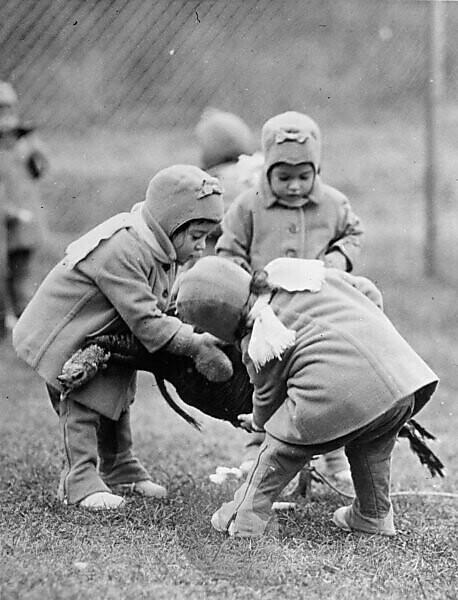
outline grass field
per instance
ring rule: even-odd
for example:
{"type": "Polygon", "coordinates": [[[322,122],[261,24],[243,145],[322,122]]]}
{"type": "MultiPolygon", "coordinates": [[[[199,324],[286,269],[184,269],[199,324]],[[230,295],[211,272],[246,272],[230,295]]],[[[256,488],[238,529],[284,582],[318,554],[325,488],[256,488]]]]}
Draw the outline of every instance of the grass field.
{"type": "MultiPolygon", "coordinates": [[[[243,432],[203,416],[204,433],[196,432],[172,413],[161,399],[151,376],[141,374],[138,398],[132,409],[136,451],[157,481],[168,486],[169,499],[157,503],[130,497],[125,508],[113,514],[92,513],[60,505],[54,497],[61,463],[61,443],[57,422],[39,378],[16,358],[7,339],[0,346],[0,430],[1,448],[0,499],[0,600],[103,598],[107,599],[203,599],[207,598],[268,599],[455,599],[457,594],[457,498],[433,494],[457,492],[456,397],[458,393],[457,306],[456,283],[443,275],[458,268],[458,259],[449,259],[437,279],[421,278],[421,243],[414,213],[420,172],[411,160],[412,149],[401,137],[389,152],[387,138],[376,130],[369,150],[359,144],[345,146],[345,131],[335,135],[336,146],[329,154],[330,164],[343,147],[354,176],[336,168],[334,182],[353,194],[355,207],[368,224],[368,247],[362,270],[378,281],[384,292],[386,312],[407,339],[441,377],[440,389],[418,419],[439,438],[432,445],[447,467],[447,478],[433,480],[401,440],[395,449],[393,465],[393,491],[412,490],[420,493],[393,498],[399,535],[394,539],[356,536],[336,530],[329,518],[343,500],[328,488],[315,483],[310,497],[301,502],[298,510],[281,518],[280,536],[254,541],[228,539],[213,531],[208,520],[214,510],[233,493],[235,483],[216,486],[207,479],[218,465],[237,466],[241,459],[243,432]],[[352,179],[363,189],[363,180],[370,182],[370,209],[365,196],[349,185],[352,179]],[[412,167],[413,173],[399,164],[399,155],[412,167]],[[386,202],[386,198],[404,198],[406,203],[386,202]],[[391,159],[379,163],[378,153],[391,159]],[[358,162],[361,151],[367,160],[358,162]],[[416,194],[408,192],[415,185],[416,194]]],[[[48,140],[55,149],[57,167],[47,184],[45,202],[54,232],[37,268],[37,280],[49,269],[67,240],[116,210],[139,200],[149,172],[172,162],[195,160],[195,149],[169,138],[152,145],[146,138],[135,139],[135,152],[127,140],[100,136],[93,140],[48,140]],[[135,153],[141,158],[133,169],[135,153]]],[[[449,218],[450,234],[457,231],[449,218]]],[[[367,140],[363,131],[356,140],[367,140]]],[[[453,164],[450,155],[444,165],[453,164]]]]}

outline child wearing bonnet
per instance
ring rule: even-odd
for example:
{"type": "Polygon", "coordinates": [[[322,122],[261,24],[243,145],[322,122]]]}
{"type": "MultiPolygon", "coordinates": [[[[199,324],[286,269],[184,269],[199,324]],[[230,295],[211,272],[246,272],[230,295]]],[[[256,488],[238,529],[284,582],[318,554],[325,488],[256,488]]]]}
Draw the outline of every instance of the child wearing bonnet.
{"type": "MultiPolygon", "coordinates": [[[[363,230],[361,223],[344,194],[324,182],[321,175],[322,157],[322,136],[318,125],[310,116],[294,111],[286,111],[267,120],[262,129],[261,140],[264,163],[257,185],[239,195],[226,212],[222,225],[222,234],[216,245],[216,255],[227,258],[240,265],[250,273],[263,268],[272,260],[278,257],[293,257],[303,259],[322,259],[326,266],[351,271],[359,255],[363,230]]],[[[326,474],[339,482],[346,482],[350,480],[347,462],[342,452],[338,450],[324,456],[326,474]]],[[[262,434],[252,434],[246,446],[242,464],[244,468],[252,463],[263,438],[262,434]]]]}
{"type": "Polygon", "coordinates": [[[239,537],[255,537],[263,535],[272,517],[272,504],[281,491],[313,456],[343,447],[350,465],[355,494],[353,504],[336,509],[333,515],[335,525],[344,530],[391,536],[396,534],[390,494],[390,461],[397,434],[404,423],[428,402],[438,383],[438,377],[401,336],[381,309],[381,294],[370,280],[324,266],[320,260],[281,258],[271,261],[261,274],[250,275],[238,265],[221,257],[204,257],[184,275],[177,297],[178,313],[183,320],[228,342],[238,344],[254,388],[252,415],[240,415],[241,424],[250,431],[265,432],[265,438],[245,482],[235,493],[233,500],[222,505],[210,519],[215,530],[239,537]]]}
{"type": "Polygon", "coordinates": [[[206,237],[223,216],[222,191],[218,180],[195,166],[175,165],[159,171],[150,181],[144,202],[136,203],[130,212],[116,214],[70,244],[63,259],[55,266],[42,283],[13,330],[13,344],[19,356],[34,369],[45,381],[52,404],[59,417],[64,448],[64,466],[57,496],[65,503],[92,509],[116,509],[124,504],[123,491],[128,490],[153,498],[163,498],[167,490],[155,482],[134,453],[130,422],[130,407],[135,398],[137,370],[128,364],[109,365],[83,387],[64,393],[59,377],[63,366],[76,350],[100,335],[132,334],[151,354],[163,347],[172,354],[189,356],[201,372],[212,379],[231,372],[230,361],[210,335],[194,333],[193,328],[167,313],[178,266],[203,254],[206,237]]]}

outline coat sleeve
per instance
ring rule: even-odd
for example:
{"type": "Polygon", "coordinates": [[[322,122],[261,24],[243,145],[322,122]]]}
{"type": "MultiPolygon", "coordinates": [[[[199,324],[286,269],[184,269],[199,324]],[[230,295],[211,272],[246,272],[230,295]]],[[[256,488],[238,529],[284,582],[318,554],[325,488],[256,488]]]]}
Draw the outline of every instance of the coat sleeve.
{"type": "Polygon", "coordinates": [[[253,216],[250,208],[246,200],[248,196],[244,193],[235,200],[228,210],[223,219],[222,226],[222,233],[216,245],[216,251],[217,255],[231,260],[249,272],[251,272],[250,255],[252,239],[252,230],[253,216]]]}
{"type": "Polygon", "coordinates": [[[355,259],[359,256],[362,238],[364,232],[363,227],[359,218],[353,211],[347,198],[343,195],[343,200],[339,212],[339,216],[336,235],[329,245],[328,252],[335,250],[339,251],[347,258],[347,271],[352,271],[355,259]]]}
{"type": "Polygon", "coordinates": [[[251,380],[254,386],[253,399],[253,421],[258,428],[264,428],[265,424],[285,400],[287,392],[286,385],[281,376],[282,366],[282,361],[275,359],[268,363],[258,372],[256,372],[250,360],[247,364],[247,369],[251,380]]]}
{"type": "Polygon", "coordinates": [[[151,354],[169,342],[178,331],[183,328],[183,332],[192,333],[192,326],[183,324],[178,318],[169,316],[162,312],[158,305],[158,300],[151,288],[150,281],[150,271],[158,266],[154,264],[147,264],[139,252],[136,257],[133,253],[125,252],[112,244],[110,252],[106,252],[95,276],[95,281],[100,290],[112,305],[134,335],[146,348],[151,354]]]}

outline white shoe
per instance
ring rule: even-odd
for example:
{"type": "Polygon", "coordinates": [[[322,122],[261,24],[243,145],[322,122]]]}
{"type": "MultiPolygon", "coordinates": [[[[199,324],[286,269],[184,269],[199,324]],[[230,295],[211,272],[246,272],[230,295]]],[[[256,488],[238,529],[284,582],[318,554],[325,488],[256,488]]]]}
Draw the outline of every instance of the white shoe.
{"type": "Polygon", "coordinates": [[[137,482],[123,484],[119,484],[113,487],[116,491],[125,494],[138,494],[150,498],[162,499],[167,497],[167,492],[166,488],[149,480],[142,480],[137,482]]]}
{"type": "Polygon", "coordinates": [[[120,496],[107,492],[97,492],[92,494],[91,494],[79,502],[79,506],[93,510],[116,509],[121,507],[125,504],[125,500],[120,496]]]}
{"type": "Polygon", "coordinates": [[[134,483],[133,489],[134,493],[150,498],[162,499],[167,497],[167,491],[165,487],[161,485],[155,483],[150,480],[143,480],[134,483]]]}
{"type": "Polygon", "coordinates": [[[224,533],[228,532],[227,522],[226,525],[223,520],[219,511],[217,511],[212,515],[211,520],[211,524],[214,529],[219,532],[224,533]]]}
{"type": "Polygon", "coordinates": [[[338,509],[334,512],[332,520],[339,528],[349,532],[356,531],[374,535],[375,534],[392,537],[396,535],[396,531],[393,520],[393,511],[391,506],[387,515],[382,518],[376,518],[366,517],[362,515],[356,514],[352,506],[346,506],[338,509]]]}

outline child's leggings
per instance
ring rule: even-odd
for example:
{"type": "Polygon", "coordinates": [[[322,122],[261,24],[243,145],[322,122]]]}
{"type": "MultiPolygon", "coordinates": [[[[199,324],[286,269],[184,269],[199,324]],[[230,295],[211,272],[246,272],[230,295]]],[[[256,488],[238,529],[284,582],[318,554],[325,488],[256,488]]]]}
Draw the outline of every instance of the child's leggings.
{"type": "Polygon", "coordinates": [[[222,505],[217,514],[219,525],[227,530],[231,524],[231,531],[237,536],[254,536],[263,534],[271,515],[272,504],[285,486],[313,456],[331,451],[338,447],[344,446],[350,465],[356,497],[352,506],[356,514],[371,519],[380,519],[386,516],[391,509],[390,494],[390,461],[397,434],[404,423],[409,419],[412,412],[414,397],[410,396],[401,400],[392,408],[365,427],[334,441],[318,445],[293,445],[280,441],[267,433],[254,465],[249,473],[246,481],[236,492],[233,501],[222,505]]]}
{"type": "Polygon", "coordinates": [[[98,492],[111,492],[112,487],[149,479],[149,474],[133,453],[129,409],[125,410],[116,422],[69,398],[61,401],[59,391],[47,385],[53,407],[58,412],[64,443],[65,464],[61,477],[58,494],[60,499],[69,504],[75,504],[92,494],[98,492]]]}
{"type": "MultiPolygon", "coordinates": [[[[327,473],[325,474],[331,475],[348,469],[348,464],[346,460],[343,448],[338,448],[331,451],[324,455],[324,459],[326,466],[327,473]]],[[[248,433],[249,438],[244,447],[245,450],[243,455],[242,462],[249,461],[254,461],[261,446],[265,438],[265,433],[248,433]]]]}

